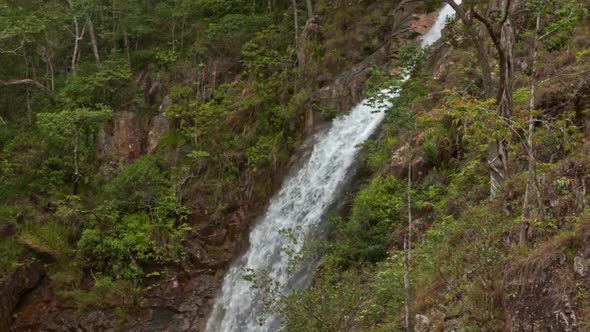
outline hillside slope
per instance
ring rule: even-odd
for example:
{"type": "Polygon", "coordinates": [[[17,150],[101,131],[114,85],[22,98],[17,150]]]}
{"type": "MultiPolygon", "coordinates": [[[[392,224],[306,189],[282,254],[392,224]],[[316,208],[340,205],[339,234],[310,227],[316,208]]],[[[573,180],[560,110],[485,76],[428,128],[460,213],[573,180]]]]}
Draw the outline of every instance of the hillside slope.
{"type": "Polygon", "coordinates": [[[247,245],[248,230],[282,180],[306,138],[340,112],[346,111],[361,98],[362,88],[373,65],[387,65],[404,40],[415,38],[429,23],[412,14],[430,11],[425,5],[378,1],[312,1],[308,3],[219,0],[181,1],[120,1],[104,2],[27,0],[0,4],[0,92],[0,178],[0,329],[17,331],[108,330],[201,330],[228,262],[247,245]]]}

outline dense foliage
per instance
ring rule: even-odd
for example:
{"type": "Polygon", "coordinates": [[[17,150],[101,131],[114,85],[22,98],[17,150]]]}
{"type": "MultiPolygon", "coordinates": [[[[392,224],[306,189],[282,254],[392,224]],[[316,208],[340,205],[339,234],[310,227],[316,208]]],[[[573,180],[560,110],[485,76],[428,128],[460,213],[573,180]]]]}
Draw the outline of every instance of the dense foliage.
{"type": "MultiPolygon", "coordinates": [[[[304,112],[312,107],[311,94],[324,82],[376,50],[388,32],[382,12],[395,4],[375,2],[351,4],[321,0],[311,2],[314,12],[324,17],[322,38],[305,42],[311,54],[304,68],[297,65],[296,35],[300,35],[311,10],[305,2],[236,0],[95,1],[75,0],[0,1],[0,153],[0,279],[9,275],[18,267],[36,257],[46,264],[56,292],[79,309],[118,304],[115,294],[128,294],[120,299],[124,305],[136,304],[137,292],[168,271],[186,269],[195,254],[187,251],[186,237],[202,239],[197,231],[206,223],[224,228],[229,215],[246,202],[254,210],[265,202],[283,176],[285,165],[304,136],[304,112]],[[370,33],[371,39],[358,39],[352,45],[344,35],[370,33]],[[165,132],[154,134],[153,124],[165,117],[165,132]],[[359,21],[354,14],[361,12],[366,17],[359,21]]],[[[222,253],[227,247],[207,250],[222,253]]]]}
{"type": "MultiPolygon", "coordinates": [[[[98,308],[139,307],[142,293],[158,286],[159,278],[172,271],[187,271],[202,252],[213,258],[229,256],[231,242],[241,238],[232,232],[238,218],[253,219],[283,178],[291,157],[305,139],[305,123],[311,111],[327,122],[339,112],[316,101],[318,90],[398,36],[399,1],[309,1],[322,23],[317,39],[300,38],[310,10],[303,1],[211,0],[0,0],[0,249],[0,280],[34,258],[44,262],[57,295],[80,312],[98,308]],[[215,226],[227,232],[223,244],[205,243],[215,226]],[[165,119],[166,129],[159,137],[156,123],[165,119]],[[124,137],[123,143],[113,143],[116,132],[124,137]]],[[[387,71],[375,65],[363,90],[373,103],[392,103],[378,137],[362,145],[362,184],[330,220],[326,241],[309,250],[322,256],[312,286],[293,295],[268,293],[269,310],[284,314],[286,331],[395,331],[404,329],[404,259],[411,256],[409,267],[412,320],[420,313],[429,316],[433,329],[443,330],[446,323],[464,331],[497,331],[506,326],[526,279],[536,271],[559,270],[558,287],[575,300],[579,327],[590,327],[590,289],[565,272],[584,248],[589,228],[588,76],[590,57],[588,3],[575,0],[534,0],[524,2],[512,19],[515,27],[514,74],[510,117],[497,114],[499,101],[486,90],[485,71],[470,32],[476,31],[488,53],[492,83],[498,83],[503,64],[482,22],[449,21],[440,46],[421,51],[414,42],[399,41],[387,71]],[[496,196],[490,199],[490,141],[505,144],[510,172],[496,196]],[[560,268],[548,266],[559,253],[560,268]],[[391,100],[383,89],[401,93],[391,100]]],[[[487,13],[493,28],[503,22],[480,1],[469,9],[487,13]]],[[[442,5],[440,1],[423,1],[411,8],[430,11],[442,5]]],[[[247,274],[257,287],[266,287],[274,281],[247,274]]],[[[534,293],[528,305],[548,299],[534,293]]],[[[290,252],[298,263],[307,255],[290,252]]]]}

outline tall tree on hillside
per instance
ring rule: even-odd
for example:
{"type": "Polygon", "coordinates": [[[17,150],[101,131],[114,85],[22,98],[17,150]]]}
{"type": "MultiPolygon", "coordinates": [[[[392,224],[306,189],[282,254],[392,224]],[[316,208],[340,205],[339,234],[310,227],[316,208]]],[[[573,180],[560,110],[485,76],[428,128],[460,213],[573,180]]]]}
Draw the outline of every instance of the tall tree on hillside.
{"type": "MultiPolygon", "coordinates": [[[[498,116],[509,119],[512,115],[513,109],[514,65],[514,51],[515,35],[512,20],[517,3],[512,0],[503,0],[499,10],[489,8],[485,15],[478,11],[473,0],[463,5],[468,8],[467,12],[453,0],[442,0],[451,6],[457,13],[472,38],[479,39],[478,28],[473,22],[473,18],[482,23],[495,49],[499,67],[496,98],[498,116]]],[[[490,193],[493,198],[508,176],[508,149],[507,142],[502,140],[489,143],[488,162],[490,169],[490,193]]],[[[481,44],[476,47],[480,53],[481,44]]]]}
{"type": "Polygon", "coordinates": [[[298,46],[299,31],[298,24],[298,13],[297,2],[296,0],[292,0],[293,13],[294,17],[294,21],[295,37],[295,48],[299,47],[298,46]]]}
{"type": "Polygon", "coordinates": [[[534,188],[536,200],[538,217],[543,219],[543,206],[541,194],[541,190],[537,176],[536,158],[534,148],[534,133],[537,120],[534,114],[536,101],[535,94],[537,86],[537,62],[540,48],[544,43],[549,48],[554,48],[564,44],[581,18],[585,14],[585,10],[579,7],[575,0],[568,0],[562,1],[554,8],[544,0],[531,1],[530,5],[536,13],[535,25],[532,37],[532,50],[530,68],[529,102],[528,109],[531,113],[528,122],[527,134],[525,144],[527,155],[527,182],[523,202],[520,226],[519,243],[524,246],[528,243],[528,235],[530,227],[530,220],[534,218],[532,197],[534,188]]]}
{"type": "Polygon", "coordinates": [[[306,0],[307,11],[308,15],[308,19],[312,18],[314,16],[313,9],[312,0],[306,0]]]}
{"type": "Polygon", "coordinates": [[[55,88],[53,58],[55,51],[49,40],[58,34],[54,30],[60,25],[62,17],[60,13],[61,8],[50,3],[42,1],[33,0],[16,4],[7,3],[0,6],[0,62],[4,65],[0,73],[0,86],[25,86],[27,97],[35,89],[41,90],[53,99],[55,88]],[[44,73],[43,62],[46,68],[44,73]]]}
{"type": "Polygon", "coordinates": [[[72,56],[71,61],[71,68],[72,74],[76,75],[78,71],[78,67],[81,54],[80,47],[80,42],[84,37],[88,21],[84,21],[83,26],[81,21],[77,12],[78,8],[76,3],[72,0],[67,0],[67,3],[71,12],[72,20],[74,27],[73,35],[74,37],[74,47],[72,56]]]}

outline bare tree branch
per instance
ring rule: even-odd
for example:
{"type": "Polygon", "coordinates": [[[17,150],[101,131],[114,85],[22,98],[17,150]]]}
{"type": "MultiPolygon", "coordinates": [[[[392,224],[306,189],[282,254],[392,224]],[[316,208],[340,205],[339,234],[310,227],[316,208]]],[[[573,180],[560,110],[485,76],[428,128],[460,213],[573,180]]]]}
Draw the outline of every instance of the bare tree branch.
{"type": "Polygon", "coordinates": [[[25,85],[31,85],[38,88],[44,92],[50,97],[53,98],[54,96],[53,92],[51,91],[41,83],[35,80],[26,78],[28,79],[20,79],[4,80],[0,80],[0,86],[4,86],[25,85]]]}

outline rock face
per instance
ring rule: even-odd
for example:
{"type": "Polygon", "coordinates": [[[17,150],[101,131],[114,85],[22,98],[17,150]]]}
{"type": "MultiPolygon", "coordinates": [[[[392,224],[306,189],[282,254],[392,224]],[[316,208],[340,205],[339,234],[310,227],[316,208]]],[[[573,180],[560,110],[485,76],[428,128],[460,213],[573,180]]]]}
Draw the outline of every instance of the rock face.
{"type": "Polygon", "coordinates": [[[561,331],[566,332],[585,331],[581,328],[576,310],[577,301],[589,299],[581,299],[577,293],[582,289],[587,289],[588,283],[585,277],[588,272],[588,261],[585,254],[578,254],[574,260],[567,259],[566,248],[572,246],[571,242],[552,244],[544,248],[539,249],[537,254],[512,268],[507,274],[507,278],[504,302],[506,317],[505,331],[517,332],[530,332],[561,331]]]}
{"type": "Polygon", "coordinates": [[[118,163],[124,163],[135,159],[147,153],[153,153],[157,148],[162,137],[170,129],[170,123],[167,117],[163,114],[158,114],[151,116],[144,115],[129,111],[115,112],[113,121],[111,125],[99,131],[97,138],[97,152],[99,157],[112,160],[118,163]]]}
{"type": "Polygon", "coordinates": [[[162,114],[154,115],[150,120],[149,130],[147,134],[147,142],[146,153],[154,153],[158,147],[160,143],[162,136],[167,133],[170,128],[170,123],[169,118],[162,114]]]}
{"type": "Polygon", "coordinates": [[[320,28],[321,21],[319,16],[314,16],[309,19],[306,23],[304,28],[299,37],[298,43],[299,43],[297,51],[297,58],[299,67],[305,67],[305,66],[311,58],[313,54],[314,48],[312,43],[321,39],[321,35],[320,28]]]}
{"type": "Polygon", "coordinates": [[[418,314],[415,317],[415,321],[414,332],[427,332],[431,331],[431,324],[430,319],[426,316],[418,314]]]}
{"type": "Polygon", "coordinates": [[[408,167],[411,161],[411,167],[412,181],[416,182],[422,179],[429,171],[432,167],[428,161],[422,148],[418,147],[410,148],[410,144],[407,143],[400,146],[392,153],[387,170],[388,173],[398,178],[404,178],[408,173],[408,167]]]}
{"type": "Polygon", "coordinates": [[[24,295],[39,284],[45,275],[45,271],[43,265],[38,261],[34,261],[16,269],[16,271],[9,277],[4,280],[0,281],[0,331],[9,331],[13,320],[13,313],[16,307],[19,303],[24,295]]]}
{"type": "MultiPolygon", "coordinates": [[[[17,319],[12,326],[12,331],[27,332],[46,331],[50,332],[83,331],[168,331],[173,332],[196,331],[202,331],[207,317],[209,304],[214,298],[219,281],[213,274],[196,271],[189,273],[183,273],[172,275],[160,282],[160,286],[147,293],[142,299],[141,303],[128,310],[123,304],[124,315],[112,308],[96,308],[82,315],[75,313],[72,308],[58,300],[53,291],[51,281],[47,278],[35,289],[21,299],[23,309],[19,311],[17,319]]],[[[10,331],[10,325],[0,325],[0,331],[10,331]]],[[[12,311],[8,317],[12,320],[12,311]]]]}
{"type": "MultiPolygon", "coordinates": [[[[408,10],[402,7],[395,11],[391,18],[392,33],[390,38],[380,48],[360,62],[340,74],[328,85],[321,88],[313,97],[314,102],[324,109],[333,109],[339,111],[346,111],[362,100],[362,89],[364,84],[369,77],[369,70],[373,65],[382,66],[390,62],[397,52],[401,40],[411,39],[426,32],[434,23],[438,13],[422,14],[418,15],[414,14],[408,15],[408,10]]],[[[314,31],[316,25],[312,22],[308,22],[310,31],[314,31]]],[[[305,57],[303,53],[298,61],[305,63],[305,57]]]]}
{"type": "Polygon", "coordinates": [[[435,23],[439,13],[440,9],[430,13],[422,14],[416,14],[412,15],[412,19],[409,23],[410,29],[417,33],[422,34],[426,33],[430,28],[435,23]]]}
{"type": "Polygon", "coordinates": [[[590,277],[590,253],[584,252],[579,252],[574,259],[574,271],[577,275],[578,277],[583,278],[590,277]]]}

